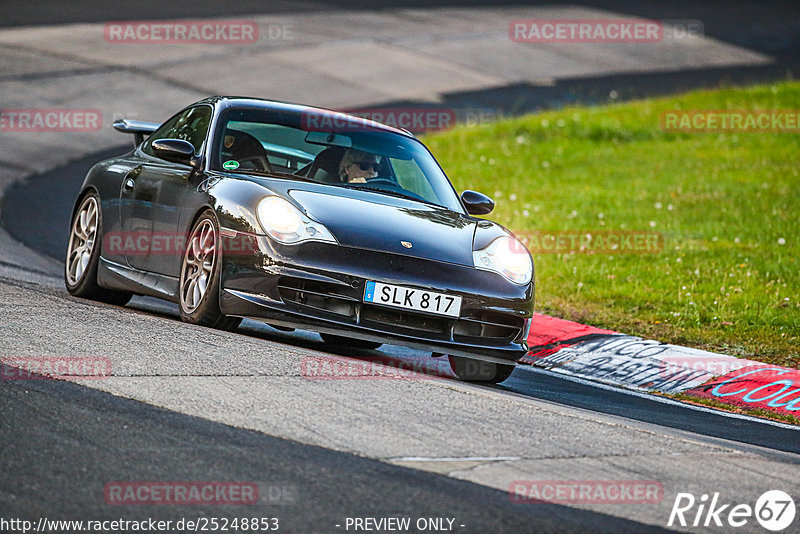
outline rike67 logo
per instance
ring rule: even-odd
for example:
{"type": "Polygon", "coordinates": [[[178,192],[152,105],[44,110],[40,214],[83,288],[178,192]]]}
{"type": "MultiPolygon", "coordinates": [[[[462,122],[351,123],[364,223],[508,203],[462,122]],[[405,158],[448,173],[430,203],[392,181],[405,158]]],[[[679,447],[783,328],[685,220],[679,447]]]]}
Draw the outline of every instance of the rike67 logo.
{"type": "Polygon", "coordinates": [[[782,490],[771,490],[762,494],[756,501],[754,507],[746,503],[735,504],[721,502],[719,493],[715,492],[712,496],[703,493],[698,500],[692,493],[678,493],[674,502],[667,525],[670,527],[679,525],[683,527],[742,527],[752,523],[753,517],[764,529],[774,532],[783,531],[793,523],[796,513],[796,507],[792,497],[782,490]]]}

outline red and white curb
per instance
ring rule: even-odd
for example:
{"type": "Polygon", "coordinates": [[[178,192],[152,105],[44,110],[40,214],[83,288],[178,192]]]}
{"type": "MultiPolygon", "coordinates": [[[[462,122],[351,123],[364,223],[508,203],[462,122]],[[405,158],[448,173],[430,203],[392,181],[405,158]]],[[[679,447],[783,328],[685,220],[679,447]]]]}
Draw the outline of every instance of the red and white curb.
{"type": "Polygon", "coordinates": [[[800,370],[762,364],[752,365],[748,366],[722,376],[718,376],[709,382],[686,391],[687,394],[718,400],[743,407],[760,408],[786,415],[800,416],[800,370]]]}
{"type": "Polygon", "coordinates": [[[780,413],[800,416],[800,371],[731,356],[654,341],[597,328],[536,313],[528,340],[530,350],[522,362],[558,373],[602,383],[634,389],[667,393],[681,393],[713,399],[741,406],[764,409],[780,413]]]}

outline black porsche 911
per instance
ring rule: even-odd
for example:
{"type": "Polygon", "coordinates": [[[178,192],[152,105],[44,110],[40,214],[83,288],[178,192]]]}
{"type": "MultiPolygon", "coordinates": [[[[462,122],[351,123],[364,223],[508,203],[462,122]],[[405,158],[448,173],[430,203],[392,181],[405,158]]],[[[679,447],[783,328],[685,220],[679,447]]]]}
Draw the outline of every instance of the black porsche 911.
{"type": "Polygon", "coordinates": [[[135,294],[155,296],[177,303],[184,321],[224,329],[235,329],[243,318],[252,318],[282,329],[298,328],[317,332],[329,343],[366,350],[386,342],[448,355],[455,375],[464,380],[494,382],[505,380],[524,353],[533,310],[534,285],[532,257],[507,229],[474,216],[488,214],[495,205],[488,196],[469,190],[459,195],[427,148],[409,132],[354,116],[312,107],[249,98],[213,97],[192,104],[161,125],[127,120],[115,121],[115,130],[135,135],[134,151],[96,164],[85,178],[73,211],[65,270],[66,287],[72,295],[123,305],[135,294]]]}

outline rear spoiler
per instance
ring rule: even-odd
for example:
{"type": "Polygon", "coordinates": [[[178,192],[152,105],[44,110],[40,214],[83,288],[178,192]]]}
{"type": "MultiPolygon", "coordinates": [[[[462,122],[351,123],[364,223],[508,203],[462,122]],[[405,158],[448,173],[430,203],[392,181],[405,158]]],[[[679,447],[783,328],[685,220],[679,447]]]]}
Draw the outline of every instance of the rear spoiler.
{"type": "Polygon", "coordinates": [[[160,124],[148,122],[125,119],[120,119],[113,122],[114,129],[122,133],[134,134],[134,144],[138,147],[143,142],[146,135],[148,136],[159,128],[160,124]]]}

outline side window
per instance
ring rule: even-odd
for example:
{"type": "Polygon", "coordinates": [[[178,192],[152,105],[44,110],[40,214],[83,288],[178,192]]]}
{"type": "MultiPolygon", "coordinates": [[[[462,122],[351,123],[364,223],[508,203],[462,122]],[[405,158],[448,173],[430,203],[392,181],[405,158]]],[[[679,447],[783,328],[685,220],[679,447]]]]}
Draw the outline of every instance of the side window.
{"type": "Polygon", "coordinates": [[[144,144],[142,150],[149,155],[156,156],[151,146],[153,141],[159,139],[180,139],[188,141],[195,147],[195,152],[199,153],[207,134],[211,117],[211,108],[208,106],[196,106],[185,111],[174,117],[168,121],[152,134],[144,144]]]}

